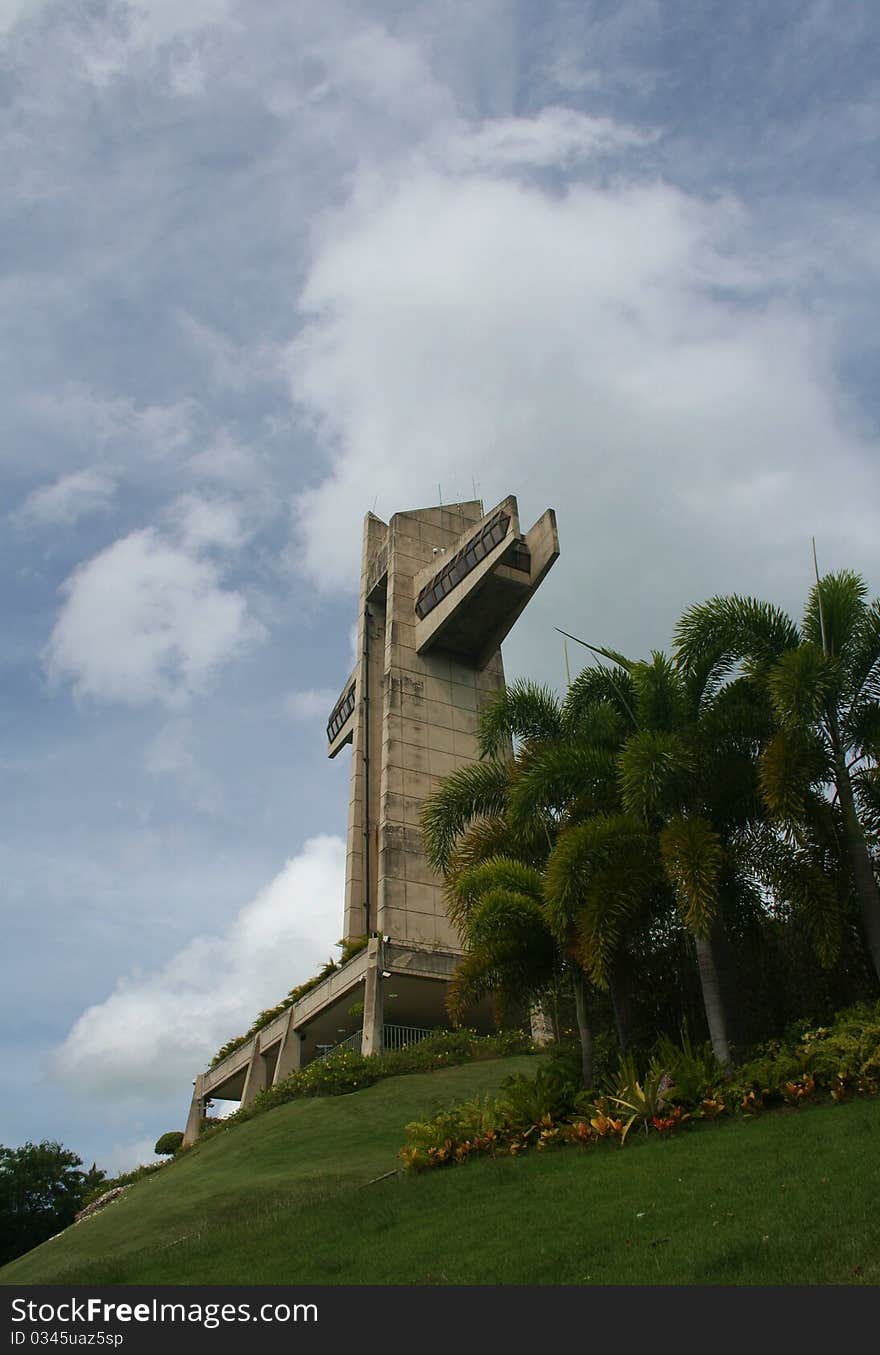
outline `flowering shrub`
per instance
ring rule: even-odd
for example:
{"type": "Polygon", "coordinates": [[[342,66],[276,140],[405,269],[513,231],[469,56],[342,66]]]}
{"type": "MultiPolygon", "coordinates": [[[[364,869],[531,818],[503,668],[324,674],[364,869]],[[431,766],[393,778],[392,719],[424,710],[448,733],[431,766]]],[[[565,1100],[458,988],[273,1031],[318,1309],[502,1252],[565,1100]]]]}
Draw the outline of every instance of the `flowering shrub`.
{"type": "Polygon", "coordinates": [[[566,1143],[592,1147],[606,1140],[623,1145],[634,1126],[647,1134],[669,1135],[687,1124],[726,1115],[754,1115],[774,1106],[799,1107],[827,1095],[834,1104],[857,1094],[875,1095],[880,1087],[880,1002],[872,1007],[864,1004],[841,1013],[830,1027],[803,1028],[790,1048],[776,1042],[725,1080],[709,1049],[696,1050],[685,1036],[680,1047],[667,1039],[661,1040],[642,1075],[632,1056],[621,1059],[616,1074],[607,1077],[604,1092],[577,1091],[566,1071],[565,1059],[553,1061],[530,1079],[521,1075],[507,1080],[494,1101],[468,1102],[437,1114],[433,1119],[406,1125],[406,1142],[399,1155],[408,1168],[415,1170],[464,1162],[474,1153],[517,1155],[531,1147],[541,1150],[566,1143]]]}
{"type": "Polygon", "coordinates": [[[727,1098],[749,1114],[777,1104],[799,1105],[826,1094],[837,1104],[853,1095],[876,1094],[880,1080],[880,1008],[879,1004],[858,1004],[839,1014],[830,1026],[817,1027],[803,1026],[787,1048],[776,1041],[767,1045],[759,1056],[737,1069],[727,1098]]]}
{"type": "Polygon", "coordinates": [[[252,1102],[225,1118],[218,1127],[221,1131],[229,1126],[252,1118],[290,1100],[308,1097],[341,1095],[362,1089],[377,1080],[377,1073],[373,1065],[374,1061],[350,1050],[341,1050],[289,1075],[286,1079],[259,1093],[252,1102]]]}

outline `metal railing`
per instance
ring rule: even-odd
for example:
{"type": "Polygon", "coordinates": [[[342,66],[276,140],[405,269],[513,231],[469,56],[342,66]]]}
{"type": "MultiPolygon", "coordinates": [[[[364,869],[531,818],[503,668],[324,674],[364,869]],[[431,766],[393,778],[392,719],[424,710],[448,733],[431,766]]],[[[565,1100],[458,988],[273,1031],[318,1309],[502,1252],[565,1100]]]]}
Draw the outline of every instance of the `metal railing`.
{"type": "MultiPolygon", "coordinates": [[[[382,1045],[383,1052],[396,1051],[418,1042],[435,1033],[432,1029],[411,1026],[383,1024],[382,1045]]],[[[332,1047],[318,1046],[319,1052],[314,1061],[319,1061],[333,1054],[348,1050],[360,1055],[362,1048],[362,1030],[358,1031],[332,1047]]]]}
{"type": "Polygon", "coordinates": [[[383,1037],[382,1042],[383,1052],[399,1050],[411,1044],[417,1043],[435,1032],[431,1029],[409,1026],[384,1024],[383,1029],[383,1037]]]}
{"type": "Polygon", "coordinates": [[[344,1051],[349,1050],[357,1054],[361,1054],[362,1042],[362,1031],[358,1030],[354,1034],[337,1044],[329,1047],[317,1046],[321,1052],[317,1054],[315,1062],[326,1058],[331,1054],[335,1054],[344,1051]]]}

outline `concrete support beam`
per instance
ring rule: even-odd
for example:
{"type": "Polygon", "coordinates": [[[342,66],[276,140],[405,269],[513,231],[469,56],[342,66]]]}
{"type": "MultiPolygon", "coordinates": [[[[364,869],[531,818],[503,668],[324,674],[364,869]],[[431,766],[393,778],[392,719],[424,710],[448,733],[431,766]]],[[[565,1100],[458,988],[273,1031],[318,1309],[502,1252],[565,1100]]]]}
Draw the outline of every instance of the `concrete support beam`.
{"type": "Polygon", "coordinates": [[[365,976],[362,1053],[368,1055],[381,1052],[383,1027],[382,958],[383,944],[380,937],[372,936],[368,943],[367,967],[365,976]]]}
{"type": "Polygon", "coordinates": [[[254,1036],[253,1049],[245,1080],[241,1101],[241,1106],[245,1106],[251,1102],[259,1092],[265,1089],[267,1084],[266,1063],[259,1046],[259,1036],[254,1036]]]}
{"type": "Polygon", "coordinates": [[[206,1113],[206,1098],[204,1094],[204,1074],[198,1074],[195,1080],[191,1104],[184,1132],[183,1145],[189,1146],[197,1141],[203,1127],[206,1113]]]}
{"type": "Polygon", "coordinates": [[[291,1008],[288,1022],[278,1055],[273,1080],[273,1085],[281,1081],[302,1067],[302,1039],[294,1027],[293,1009],[291,1008]]]}

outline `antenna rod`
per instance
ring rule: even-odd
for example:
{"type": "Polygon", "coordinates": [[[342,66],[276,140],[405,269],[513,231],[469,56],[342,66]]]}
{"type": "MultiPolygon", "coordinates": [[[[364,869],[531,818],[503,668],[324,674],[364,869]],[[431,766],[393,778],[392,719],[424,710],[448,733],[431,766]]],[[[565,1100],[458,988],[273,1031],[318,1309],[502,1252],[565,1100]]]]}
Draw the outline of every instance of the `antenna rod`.
{"type": "MultiPolygon", "coordinates": [[[[597,654],[616,663],[618,662],[627,663],[623,656],[618,655],[613,651],[594,646],[583,640],[561,629],[556,627],[558,633],[582,645],[597,654]]],[[[627,701],[624,694],[612,676],[612,670],[603,668],[613,688],[637,729],[640,728],[638,720],[635,713],[627,701]]]]}
{"type": "Polygon", "coordinates": [[[817,599],[823,650],[825,657],[828,657],[829,652],[822,599],[818,567],[815,536],[812,537],[812,551],[816,584],[817,599]]]}

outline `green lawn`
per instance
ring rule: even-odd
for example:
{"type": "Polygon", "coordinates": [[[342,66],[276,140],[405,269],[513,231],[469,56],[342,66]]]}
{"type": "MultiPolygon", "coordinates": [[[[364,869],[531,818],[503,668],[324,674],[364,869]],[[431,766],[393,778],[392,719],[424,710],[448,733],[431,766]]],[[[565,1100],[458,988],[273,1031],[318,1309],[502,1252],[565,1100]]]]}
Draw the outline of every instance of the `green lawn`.
{"type": "Polygon", "coordinates": [[[536,1069],[535,1058],[514,1058],[384,1081],[347,1097],[293,1102],[207,1142],[162,1172],[135,1185],[123,1200],[0,1271],[2,1283],[607,1283],[880,1283],[880,1099],[767,1115],[756,1120],[711,1124],[673,1138],[549,1151],[363,1184],[395,1167],[404,1122],[479,1091],[492,1091],[511,1072],[536,1069]]]}

